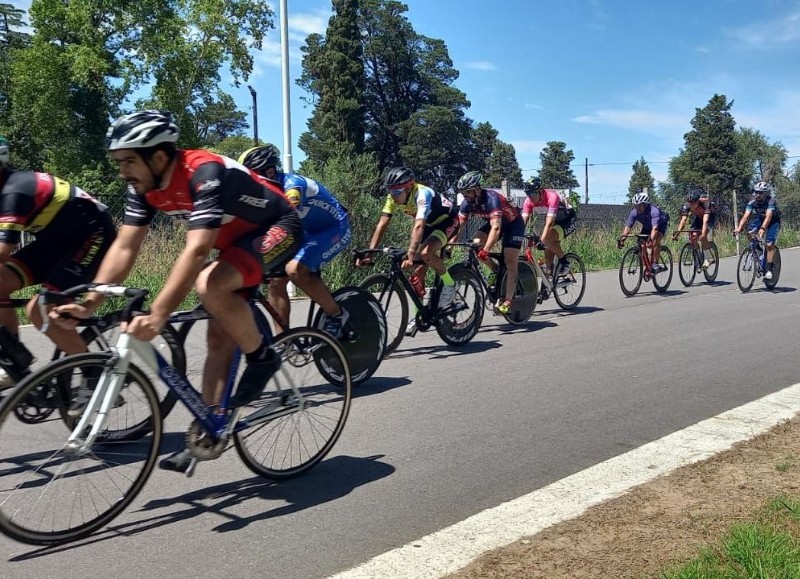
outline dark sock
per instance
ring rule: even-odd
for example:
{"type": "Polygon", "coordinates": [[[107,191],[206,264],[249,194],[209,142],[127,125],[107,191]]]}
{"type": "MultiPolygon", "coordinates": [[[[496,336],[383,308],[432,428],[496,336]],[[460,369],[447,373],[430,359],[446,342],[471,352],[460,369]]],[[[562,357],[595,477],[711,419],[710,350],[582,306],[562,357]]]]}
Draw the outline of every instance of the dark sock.
{"type": "Polygon", "coordinates": [[[252,352],[246,354],[246,360],[248,364],[255,363],[265,363],[273,360],[275,356],[275,353],[270,344],[263,344],[252,352]]]}

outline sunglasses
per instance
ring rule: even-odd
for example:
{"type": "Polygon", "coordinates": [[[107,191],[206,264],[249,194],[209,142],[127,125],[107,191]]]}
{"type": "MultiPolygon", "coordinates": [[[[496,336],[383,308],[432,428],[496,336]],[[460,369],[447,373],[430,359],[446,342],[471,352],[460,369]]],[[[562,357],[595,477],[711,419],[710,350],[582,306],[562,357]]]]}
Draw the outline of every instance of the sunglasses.
{"type": "Polygon", "coordinates": [[[401,195],[409,189],[409,187],[402,187],[398,188],[390,188],[389,191],[392,196],[397,196],[401,195]]]}

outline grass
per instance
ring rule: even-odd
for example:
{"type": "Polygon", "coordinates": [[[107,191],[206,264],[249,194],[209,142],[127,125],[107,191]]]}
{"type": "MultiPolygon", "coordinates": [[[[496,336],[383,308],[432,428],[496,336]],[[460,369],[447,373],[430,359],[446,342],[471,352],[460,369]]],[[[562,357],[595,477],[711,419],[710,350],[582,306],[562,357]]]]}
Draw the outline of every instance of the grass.
{"type": "Polygon", "coordinates": [[[732,526],[724,538],[716,544],[705,548],[691,561],[666,570],[659,576],[663,579],[732,579],[778,578],[793,579],[800,577],[800,504],[796,499],[777,497],[771,501],[750,521],[732,526]]]}

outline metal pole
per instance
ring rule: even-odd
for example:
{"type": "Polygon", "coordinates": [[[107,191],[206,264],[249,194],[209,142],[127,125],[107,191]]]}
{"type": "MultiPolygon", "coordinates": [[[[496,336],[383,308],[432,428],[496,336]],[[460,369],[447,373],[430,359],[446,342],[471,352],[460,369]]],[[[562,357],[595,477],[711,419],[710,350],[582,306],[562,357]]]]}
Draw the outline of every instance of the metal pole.
{"type": "Polygon", "coordinates": [[[589,200],[589,196],[588,175],[588,157],[586,157],[585,160],[585,204],[588,204],[589,200]]]}
{"type": "Polygon", "coordinates": [[[280,0],[281,41],[282,55],[282,90],[283,112],[283,123],[284,141],[283,145],[284,153],[284,171],[290,174],[293,170],[291,144],[290,90],[289,71],[288,23],[287,8],[287,0],[280,0]]]}
{"type": "MultiPolygon", "coordinates": [[[[738,227],[739,216],[738,218],[738,202],[736,189],[734,188],[732,192],[733,196],[733,214],[735,222],[738,227]]],[[[741,254],[740,249],[740,244],[739,237],[738,234],[735,238],[736,244],[736,250],[737,256],[741,254]]]]}
{"type": "Polygon", "coordinates": [[[253,107],[253,121],[254,143],[255,147],[259,145],[258,131],[257,102],[257,92],[252,86],[248,85],[248,88],[250,92],[252,97],[253,107]]]}

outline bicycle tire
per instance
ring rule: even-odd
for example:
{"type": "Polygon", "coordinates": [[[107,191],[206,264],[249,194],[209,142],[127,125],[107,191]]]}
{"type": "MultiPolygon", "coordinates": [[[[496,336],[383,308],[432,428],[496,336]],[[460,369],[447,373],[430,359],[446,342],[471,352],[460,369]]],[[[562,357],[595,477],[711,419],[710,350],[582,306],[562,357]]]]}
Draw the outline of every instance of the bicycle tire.
{"type": "MultiPolygon", "coordinates": [[[[162,331],[160,337],[165,343],[170,355],[168,362],[182,374],[186,375],[186,357],[184,347],[177,330],[170,325],[166,325],[162,331]]],[[[159,404],[160,416],[165,419],[174,407],[177,401],[177,395],[164,384],[163,387],[154,387],[160,400],[159,404]]],[[[149,432],[151,425],[147,417],[138,422],[118,432],[122,440],[131,440],[145,435],[149,432]]],[[[56,403],[61,418],[70,430],[76,422],[75,418],[68,414],[70,401],[73,396],[62,388],[59,398],[67,403],[56,403]]],[[[89,348],[96,341],[104,340],[105,342],[100,351],[107,350],[109,344],[115,342],[100,334],[100,335],[89,326],[80,333],[89,348]]],[[[115,322],[106,327],[103,334],[115,330],[119,327],[119,320],[115,320],[115,322]]],[[[56,348],[52,360],[60,359],[63,353],[56,348]]],[[[150,378],[151,385],[154,379],[150,378]]]]}
{"type": "Polygon", "coordinates": [[[773,275],[772,279],[767,279],[765,278],[764,282],[766,287],[771,290],[775,288],[779,280],[781,267],[781,261],[780,250],[776,245],[776,251],[773,263],[773,275]]]}
{"type": "Polygon", "coordinates": [[[383,273],[370,275],[358,285],[374,295],[381,305],[386,319],[387,336],[384,357],[388,356],[398,348],[404,337],[409,318],[409,299],[401,282],[396,279],[390,288],[391,277],[383,273]]]}
{"type": "Polygon", "coordinates": [[[737,283],[741,292],[746,293],[750,291],[754,284],[756,276],[756,269],[758,265],[756,261],[756,253],[749,247],[742,252],[739,258],[737,265],[737,283]]]}
{"type": "MultiPolygon", "coordinates": [[[[112,357],[112,352],[89,352],[61,358],[46,365],[26,377],[12,394],[0,404],[0,456],[15,468],[2,470],[0,489],[0,531],[17,541],[37,545],[57,545],[81,539],[109,523],[134,500],[151,473],[157,457],[163,428],[157,395],[147,375],[134,363],[128,367],[126,389],[137,389],[138,395],[148,402],[152,423],[151,433],[135,440],[120,440],[112,429],[102,433],[89,450],[70,450],[65,443],[71,434],[62,421],[48,421],[31,425],[10,420],[14,407],[44,385],[52,385],[63,374],[81,376],[86,368],[104,368],[112,357]],[[136,476],[130,470],[136,460],[143,464],[136,476]]],[[[113,424],[117,408],[108,414],[108,422],[113,424]]]]}
{"type": "MultiPolygon", "coordinates": [[[[453,303],[440,312],[435,326],[437,332],[442,340],[449,345],[460,346],[469,342],[477,334],[483,319],[485,298],[483,293],[482,284],[476,273],[462,264],[455,264],[448,269],[456,285],[456,294],[453,303]],[[464,311],[467,316],[460,316],[464,311]]],[[[441,284],[441,279],[436,281],[441,284]]]]}
{"type": "Polygon", "coordinates": [[[553,295],[558,305],[563,309],[569,311],[575,309],[581,301],[585,292],[586,282],[586,271],[584,263],[581,257],[575,253],[568,253],[563,256],[568,261],[570,268],[570,273],[565,276],[554,276],[553,281],[554,290],[553,295]],[[576,293],[575,286],[579,286],[576,293]],[[566,300],[566,296],[572,297],[566,300]]]}
{"type": "Polygon", "coordinates": [[[713,261],[703,272],[705,278],[708,283],[713,283],[716,279],[718,274],[719,268],[719,252],[716,243],[712,241],[709,248],[713,261]]]}
{"type": "Polygon", "coordinates": [[[679,254],[678,271],[681,282],[685,287],[691,286],[695,279],[697,272],[697,265],[696,256],[692,244],[687,242],[682,246],[679,254]]]}
{"type": "MultiPolygon", "coordinates": [[[[352,335],[339,340],[348,362],[353,387],[359,385],[371,377],[380,365],[385,347],[386,331],[386,322],[381,305],[373,295],[362,288],[355,286],[346,286],[332,293],[333,298],[349,313],[348,328],[352,335]]],[[[324,324],[324,312],[318,308],[313,317],[312,328],[321,329],[324,324]]],[[[344,377],[329,373],[329,379],[334,383],[344,377]]]]}
{"type": "Polygon", "coordinates": [[[258,475],[271,479],[286,479],[300,475],[319,463],[330,451],[340,437],[348,416],[352,397],[352,385],[346,356],[338,342],[326,333],[312,328],[296,328],[283,333],[276,338],[275,347],[281,354],[283,362],[280,370],[270,381],[262,397],[242,409],[240,423],[254,423],[234,432],[233,439],[237,453],[250,470],[258,475]],[[322,360],[326,365],[337,364],[344,375],[343,382],[326,389],[330,385],[322,368],[322,360]],[[302,405],[291,388],[292,382],[304,396],[302,405]],[[315,376],[300,376],[301,371],[315,369],[319,373],[315,376]]]}
{"type": "Polygon", "coordinates": [[[655,274],[652,278],[653,283],[658,293],[663,293],[667,291],[671,283],[673,275],[673,263],[671,250],[667,246],[662,246],[659,258],[659,264],[666,266],[666,270],[655,274]],[[666,281],[664,281],[664,276],[666,273],[666,281]],[[667,256],[665,260],[665,255],[667,256]]]}
{"type": "Polygon", "coordinates": [[[643,273],[640,255],[640,249],[637,247],[631,247],[624,252],[621,261],[619,271],[619,278],[620,286],[623,292],[627,297],[631,297],[637,293],[641,285],[642,281],[643,273]],[[634,285],[626,285],[626,282],[632,283],[634,285]]]}
{"type": "MultiPolygon", "coordinates": [[[[518,260],[518,275],[514,297],[512,303],[512,307],[509,313],[503,315],[507,322],[513,325],[521,325],[527,322],[530,318],[535,310],[538,294],[538,280],[532,267],[527,261],[518,260]]],[[[498,293],[505,290],[508,271],[504,268],[503,274],[498,286],[498,293]]]]}

